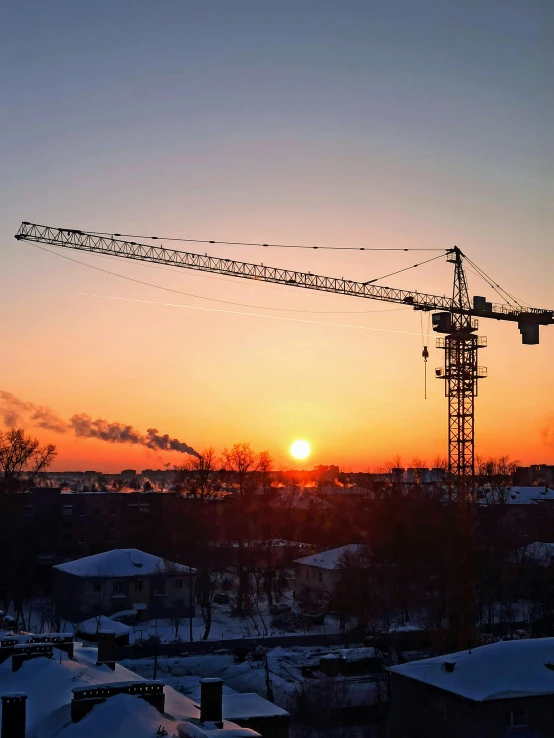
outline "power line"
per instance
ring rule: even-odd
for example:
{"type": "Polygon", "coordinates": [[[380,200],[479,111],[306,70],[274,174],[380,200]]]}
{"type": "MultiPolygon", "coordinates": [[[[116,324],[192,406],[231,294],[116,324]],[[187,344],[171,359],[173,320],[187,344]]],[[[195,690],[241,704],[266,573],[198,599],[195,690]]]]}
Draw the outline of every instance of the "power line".
{"type": "Polygon", "coordinates": [[[129,281],[153,288],[162,290],[198,299],[241,307],[254,309],[269,310],[285,312],[315,314],[359,314],[392,312],[410,309],[405,307],[399,308],[363,311],[316,311],[285,308],[279,308],[246,304],[197,295],[179,290],[159,285],[129,277],[112,271],[91,265],[63,254],[51,251],[35,243],[31,243],[31,245],[52,255],[57,256],[89,268],[129,281]]]}
{"type": "Polygon", "coordinates": [[[350,251],[386,251],[397,252],[420,251],[437,251],[446,252],[448,249],[428,248],[400,248],[378,247],[342,247],[332,246],[277,244],[273,243],[253,242],[242,242],[219,240],[198,239],[175,237],[166,237],[116,233],[90,231],[86,232],[92,235],[105,236],[116,238],[132,238],[152,240],[174,241],[176,242],[221,245],[292,249],[319,250],[350,251]]]}

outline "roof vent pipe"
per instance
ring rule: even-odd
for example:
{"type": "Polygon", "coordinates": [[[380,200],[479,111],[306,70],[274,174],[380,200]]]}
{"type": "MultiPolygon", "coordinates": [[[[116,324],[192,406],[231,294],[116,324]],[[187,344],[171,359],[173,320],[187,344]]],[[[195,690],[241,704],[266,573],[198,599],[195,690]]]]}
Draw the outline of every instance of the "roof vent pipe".
{"type": "Polygon", "coordinates": [[[223,680],[218,678],[205,678],[200,680],[201,690],[200,713],[200,723],[213,722],[217,727],[222,728],[223,724],[222,717],[222,696],[223,680]]]}
{"type": "Polygon", "coordinates": [[[26,728],[26,707],[27,695],[23,693],[13,693],[1,696],[2,705],[1,738],[25,738],[26,728]]]}

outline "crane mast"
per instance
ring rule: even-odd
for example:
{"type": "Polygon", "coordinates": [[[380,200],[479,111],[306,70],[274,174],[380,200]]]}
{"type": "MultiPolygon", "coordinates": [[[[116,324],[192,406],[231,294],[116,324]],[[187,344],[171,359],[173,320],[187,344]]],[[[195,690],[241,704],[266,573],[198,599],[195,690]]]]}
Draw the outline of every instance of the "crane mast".
{"type": "Polygon", "coordinates": [[[436,377],[445,381],[445,392],[448,402],[448,467],[449,491],[452,495],[452,483],[455,479],[457,502],[474,504],[475,494],[473,481],[475,470],[475,434],[474,430],[475,410],[475,401],[478,391],[478,380],[487,377],[487,370],[478,364],[478,349],[487,347],[487,338],[474,334],[478,327],[477,319],[472,317],[470,299],[460,250],[456,248],[447,256],[448,260],[454,263],[454,279],[452,303],[459,308],[460,312],[434,316],[434,329],[439,330],[448,330],[448,335],[443,339],[437,339],[437,347],[445,351],[444,367],[436,369],[436,377]]]}
{"type": "Polygon", "coordinates": [[[539,326],[554,324],[554,311],[516,305],[494,304],[476,296],[471,304],[463,263],[463,254],[458,247],[445,250],[448,261],[454,264],[454,284],[452,298],[318,275],[204,255],[122,240],[118,234],[108,235],[23,222],[14,238],[19,240],[109,255],[128,259],[155,263],[289,286],[388,302],[409,306],[416,310],[433,311],[433,329],[446,337],[437,339],[437,346],[445,351],[444,366],[436,370],[436,377],[445,381],[445,393],[448,399],[448,467],[451,490],[455,490],[458,501],[465,503],[474,501],[474,407],[478,386],[478,380],[486,376],[486,369],[478,366],[478,349],[486,347],[486,339],[476,335],[478,317],[517,322],[524,343],[535,344],[539,342],[539,326]]]}

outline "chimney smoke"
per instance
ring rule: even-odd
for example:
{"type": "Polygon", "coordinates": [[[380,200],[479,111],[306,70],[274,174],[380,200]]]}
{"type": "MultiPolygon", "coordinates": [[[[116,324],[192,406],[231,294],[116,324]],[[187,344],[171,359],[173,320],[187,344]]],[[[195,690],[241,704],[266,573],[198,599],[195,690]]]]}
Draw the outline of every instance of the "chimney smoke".
{"type": "Polygon", "coordinates": [[[85,413],[75,414],[67,422],[48,407],[38,405],[22,400],[9,392],[0,389],[0,418],[6,427],[13,427],[22,423],[26,423],[59,433],[65,433],[71,430],[77,437],[88,438],[96,438],[107,442],[138,445],[156,451],[174,451],[199,457],[198,453],[190,446],[184,442],[165,434],[160,434],[156,428],[149,428],[145,435],[132,426],[99,418],[95,420],[85,413]]]}

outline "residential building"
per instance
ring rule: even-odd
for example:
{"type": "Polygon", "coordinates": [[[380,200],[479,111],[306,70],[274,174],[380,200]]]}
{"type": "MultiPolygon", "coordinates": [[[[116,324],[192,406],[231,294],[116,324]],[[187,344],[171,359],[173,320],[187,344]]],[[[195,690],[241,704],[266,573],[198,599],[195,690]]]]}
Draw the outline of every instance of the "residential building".
{"type": "Polygon", "coordinates": [[[333,595],[340,575],[339,568],[341,557],[346,553],[355,553],[362,548],[359,543],[344,546],[301,558],[295,561],[295,598],[306,605],[323,605],[329,602],[333,595]]]}
{"type": "Polygon", "coordinates": [[[224,697],[222,680],[215,678],[199,680],[199,700],[193,700],[161,682],[145,679],[113,661],[115,641],[109,633],[105,633],[98,650],[71,643],[67,653],[48,643],[35,644],[25,640],[0,649],[12,648],[9,657],[0,652],[1,733],[12,738],[149,738],[156,736],[182,738],[288,738],[288,713],[255,694],[234,694],[224,697]]]}
{"type": "Polygon", "coordinates": [[[58,616],[72,622],[79,622],[97,615],[109,615],[123,611],[136,610],[137,615],[145,619],[152,617],[187,617],[194,613],[194,587],[196,570],[183,565],[160,558],[136,549],[116,549],[55,566],[54,594],[58,616]]]}
{"type": "Polygon", "coordinates": [[[539,738],[554,735],[554,637],[500,642],[457,653],[408,663],[390,668],[390,738],[468,738],[506,738],[513,735],[522,738],[539,738]]]}

